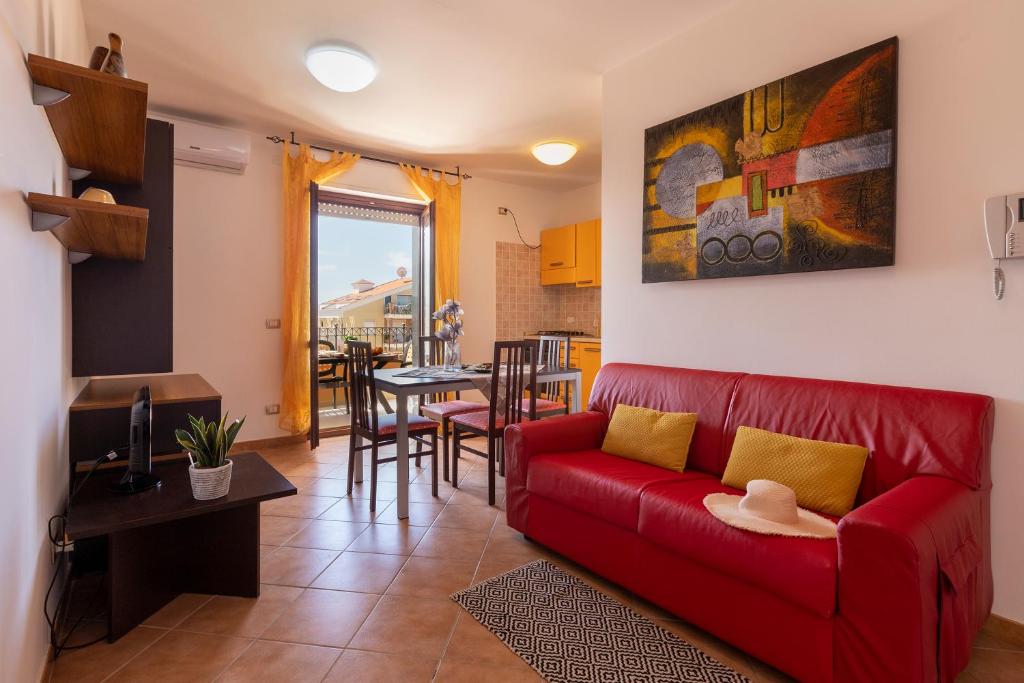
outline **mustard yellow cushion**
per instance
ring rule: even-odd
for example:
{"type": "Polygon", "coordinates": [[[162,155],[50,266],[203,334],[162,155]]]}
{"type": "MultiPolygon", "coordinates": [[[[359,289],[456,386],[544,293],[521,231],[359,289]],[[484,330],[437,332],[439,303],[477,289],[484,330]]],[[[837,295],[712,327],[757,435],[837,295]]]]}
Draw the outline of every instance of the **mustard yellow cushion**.
{"type": "Polygon", "coordinates": [[[679,472],[683,472],[697,417],[696,413],[668,413],[641,407],[618,404],[615,408],[602,447],[604,452],[679,472]]]}
{"type": "Polygon", "coordinates": [[[807,509],[838,516],[844,515],[852,509],[868,454],[868,449],[861,446],[811,440],[749,427],[741,426],[738,430],[722,480],[723,484],[744,490],[748,482],[755,479],[767,479],[781,483],[794,490],[798,505],[807,509]]]}

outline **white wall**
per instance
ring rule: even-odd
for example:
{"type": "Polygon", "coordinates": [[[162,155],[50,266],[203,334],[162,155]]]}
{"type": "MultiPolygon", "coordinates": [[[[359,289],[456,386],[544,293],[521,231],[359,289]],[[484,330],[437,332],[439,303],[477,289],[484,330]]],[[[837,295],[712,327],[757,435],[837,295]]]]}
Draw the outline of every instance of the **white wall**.
{"type": "Polygon", "coordinates": [[[738,2],[705,23],[605,75],[603,97],[604,359],[854,380],[970,391],[993,395],[997,400],[993,469],[993,546],[997,613],[1024,622],[1024,545],[1021,541],[1019,497],[1024,485],[1024,374],[1016,363],[1024,334],[1024,263],[1004,263],[1008,284],[1005,301],[995,302],[991,292],[992,273],[981,222],[982,201],[988,196],[1024,190],[1020,156],[1024,153],[1024,89],[1018,87],[1021,61],[1019,31],[1024,22],[1024,4],[1013,0],[904,0],[863,0],[857,3],[781,0],[769,8],[753,0],[738,2]],[[644,129],[892,35],[900,37],[897,244],[896,267],[645,285],[640,283],[644,129]],[[653,321],[659,323],[653,334],[637,335],[653,321]]]}
{"type": "Polygon", "coordinates": [[[565,192],[559,197],[558,204],[555,215],[555,225],[563,225],[581,222],[601,216],[601,183],[597,182],[586,186],[565,192]]]}
{"type": "Polygon", "coordinates": [[[64,250],[51,235],[31,232],[24,192],[63,193],[68,189],[65,166],[42,108],[32,105],[29,79],[24,61],[29,52],[80,63],[87,58],[80,6],[77,0],[6,0],[0,6],[0,125],[4,138],[0,151],[0,252],[4,257],[0,305],[7,328],[0,338],[0,373],[5,389],[0,395],[0,433],[5,443],[0,451],[0,546],[4,564],[0,593],[0,681],[37,681],[45,665],[48,637],[42,614],[44,592],[52,570],[46,527],[47,519],[60,509],[66,492],[67,453],[66,446],[67,408],[79,383],[70,380],[69,268],[64,250]]]}
{"type": "MultiPolygon", "coordinates": [[[[265,405],[280,402],[281,355],[279,330],[265,329],[266,318],[281,318],[282,255],[280,146],[264,141],[261,134],[253,133],[253,159],[243,176],[175,165],[175,197],[174,372],[199,372],[223,393],[223,407],[236,416],[248,415],[241,440],[263,439],[285,434],[277,428],[277,416],[265,415],[265,405]]],[[[460,284],[467,332],[462,346],[465,361],[489,360],[495,333],[495,242],[518,240],[511,217],[498,215],[497,206],[507,206],[517,214],[524,239],[536,244],[541,228],[556,224],[555,215],[562,202],[559,194],[477,178],[463,181],[460,284]]],[[[330,186],[414,199],[419,197],[396,167],[363,160],[330,186]]]]}

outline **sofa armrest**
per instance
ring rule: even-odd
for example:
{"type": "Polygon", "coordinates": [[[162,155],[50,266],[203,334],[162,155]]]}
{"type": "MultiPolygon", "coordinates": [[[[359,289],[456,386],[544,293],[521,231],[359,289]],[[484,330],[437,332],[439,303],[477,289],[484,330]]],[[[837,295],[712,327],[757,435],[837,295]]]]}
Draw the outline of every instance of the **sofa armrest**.
{"type": "Polygon", "coordinates": [[[601,447],[607,426],[607,417],[604,413],[590,411],[511,425],[506,428],[504,436],[506,484],[506,511],[509,525],[525,533],[526,529],[527,509],[526,480],[529,461],[532,456],[540,453],[567,452],[592,449],[601,447]]]}
{"type": "Polygon", "coordinates": [[[988,496],[955,481],[939,477],[919,476],[906,481],[846,515],[838,525],[839,578],[837,639],[845,641],[835,652],[845,661],[836,661],[837,680],[951,681],[966,665],[974,635],[991,606],[991,574],[982,554],[988,552],[989,542],[984,511],[988,496]]]}

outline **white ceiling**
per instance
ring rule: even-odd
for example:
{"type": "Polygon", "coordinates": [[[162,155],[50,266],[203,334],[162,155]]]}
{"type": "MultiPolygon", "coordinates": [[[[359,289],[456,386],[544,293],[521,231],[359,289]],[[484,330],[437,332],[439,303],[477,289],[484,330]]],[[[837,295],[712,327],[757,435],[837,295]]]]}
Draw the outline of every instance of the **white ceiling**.
{"type": "Polygon", "coordinates": [[[109,30],[121,34],[129,76],[150,83],[150,106],[157,110],[243,127],[270,135],[296,130],[300,138],[436,166],[461,166],[473,175],[552,189],[567,189],[595,182],[600,178],[601,73],[688,28],[722,7],[713,0],[366,0],[82,0],[91,41],[104,44],[109,30]],[[378,63],[379,78],[362,92],[343,94],[325,89],[305,70],[303,58],[309,46],[324,41],[342,41],[365,50],[378,63]],[[531,144],[548,138],[564,138],[580,143],[581,153],[563,167],[545,167],[529,155],[531,144]]]}

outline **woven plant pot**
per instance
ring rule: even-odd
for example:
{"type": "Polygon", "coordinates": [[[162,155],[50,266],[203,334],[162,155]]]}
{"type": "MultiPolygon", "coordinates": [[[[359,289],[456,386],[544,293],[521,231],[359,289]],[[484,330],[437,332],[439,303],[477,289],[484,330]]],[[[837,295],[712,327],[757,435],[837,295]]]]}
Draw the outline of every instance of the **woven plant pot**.
{"type": "Polygon", "coordinates": [[[209,500],[219,498],[228,494],[231,482],[232,462],[229,458],[223,466],[215,468],[197,468],[194,463],[189,465],[189,472],[193,494],[195,500],[209,500]]]}

